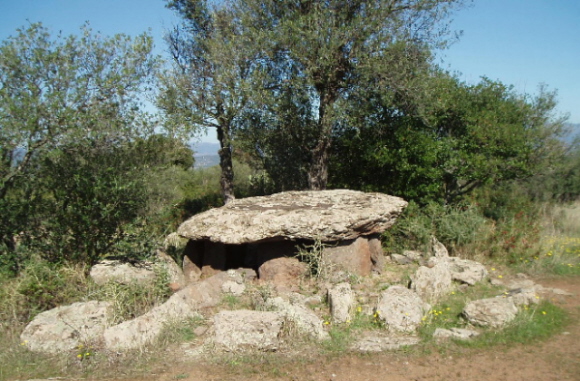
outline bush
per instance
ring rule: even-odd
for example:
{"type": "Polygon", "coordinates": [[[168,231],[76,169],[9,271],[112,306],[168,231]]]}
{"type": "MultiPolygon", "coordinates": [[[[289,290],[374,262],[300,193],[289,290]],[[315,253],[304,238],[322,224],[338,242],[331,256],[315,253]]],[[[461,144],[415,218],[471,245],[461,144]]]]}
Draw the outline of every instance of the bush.
{"type": "Polygon", "coordinates": [[[0,322],[6,322],[17,325],[28,322],[40,312],[81,300],[87,295],[90,286],[85,274],[85,268],[81,266],[59,266],[40,259],[36,256],[26,264],[25,269],[16,277],[0,276],[0,322]]]}
{"type": "Polygon", "coordinates": [[[471,205],[444,206],[436,203],[430,203],[422,207],[412,201],[394,226],[383,235],[385,245],[393,252],[409,249],[421,250],[426,252],[430,251],[430,240],[433,235],[444,244],[453,253],[462,252],[466,247],[488,238],[490,229],[490,222],[482,214],[478,207],[471,205]]]}

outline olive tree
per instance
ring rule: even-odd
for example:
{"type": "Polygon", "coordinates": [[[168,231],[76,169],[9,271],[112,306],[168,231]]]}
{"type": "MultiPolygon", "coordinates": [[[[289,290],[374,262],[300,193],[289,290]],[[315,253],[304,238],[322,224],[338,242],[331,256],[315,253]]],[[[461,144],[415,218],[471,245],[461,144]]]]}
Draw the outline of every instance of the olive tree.
{"type": "Polygon", "coordinates": [[[323,189],[327,187],[329,156],[336,130],[348,122],[345,107],[358,88],[372,86],[385,90],[412,94],[415,89],[407,87],[406,77],[410,76],[419,62],[413,60],[422,56],[415,53],[443,45],[447,42],[448,32],[446,21],[453,10],[462,4],[462,0],[323,0],[277,1],[240,0],[232,3],[247,33],[257,37],[263,65],[271,80],[269,88],[276,97],[281,91],[294,91],[297,87],[308,94],[310,107],[304,110],[311,116],[303,119],[312,139],[308,144],[309,160],[307,173],[309,189],[323,189]]]}
{"type": "Polygon", "coordinates": [[[248,83],[252,66],[248,44],[244,39],[235,16],[227,6],[211,7],[205,0],[175,0],[168,2],[168,7],[177,11],[184,19],[183,25],[175,28],[167,37],[174,64],[173,69],[161,76],[161,86],[158,105],[166,117],[165,122],[166,127],[175,132],[197,133],[215,127],[220,145],[219,153],[221,172],[220,184],[225,204],[234,199],[234,174],[232,157],[234,129],[248,101],[248,83]]]}
{"type": "MultiPolygon", "coordinates": [[[[33,229],[32,223],[38,223],[42,213],[39,202],[59,194],[64,198],[74,196],[65,192],[51,192],[42,187],[47,177],[41,168],[45,162],[65,153],[69,164],[77,163],[88,149],[71,150],[70,147],[104,141],[122,144],[137,136],[148,133],[150,125],[142,107],[143,93],[150,89],[158,60],[152,56],[152,38],[146,34],[133,38],[123,35],[108,37],[93,32],[85,25],[77,36],[52,36],[48,29],[39,24],[32,24],[0,43],[0,209],[0,233],[3,250],[14,250],[14,234],[33,229]]],[[[90,224],[97,225],[102,221],[94,218],[90,224]]],[[[86,173],[71,173],[70,176],[85,176],[86,173]]],[[[52,182],[54,188],[64,182],[52,182]]],[[[43,234],[39,231],[35,231],[37,237],[43,234]]],[[[71,172],[75,167],[65,168],[71,172]]]]}

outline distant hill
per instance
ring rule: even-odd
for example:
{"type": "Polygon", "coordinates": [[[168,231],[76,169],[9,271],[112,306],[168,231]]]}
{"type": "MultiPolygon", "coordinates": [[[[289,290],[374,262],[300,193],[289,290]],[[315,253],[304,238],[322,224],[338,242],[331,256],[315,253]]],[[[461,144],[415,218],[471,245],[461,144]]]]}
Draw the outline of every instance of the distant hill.
{"type": "Polygon", "coordinates": [[[199,142],[192,142],[190,143],[190,147],[194,152],[194,156],[203,155],[217,155],[218,151],[220,147],[219,143],[199,142]]]}
{"type": "Polygon", "coordinates": [[[580,136],[580,124],[574,124],[570,123],[565,126],[568,130],[568,135],[567,133],[565,137],[564,135],[564,141],[568,143],[569,143],[573,142],[575,138],[579,138],[580,136]]]}
{"type": "Polygon", "coordinates": [[[194,168],[198,169],[211,167],[219,164],[219,160],[218,151],[220,148],[219,143],[198,142],[194,142],[190,144],[190,148],[194,151],[194,155],[195,161],[194,168]]]}
{"type": "Polygon", "coordinates": [[[219,155],[194,155],[195,160],[194,167],[195,169],[206,168],[214,166],[219,165],[219,155]]]}

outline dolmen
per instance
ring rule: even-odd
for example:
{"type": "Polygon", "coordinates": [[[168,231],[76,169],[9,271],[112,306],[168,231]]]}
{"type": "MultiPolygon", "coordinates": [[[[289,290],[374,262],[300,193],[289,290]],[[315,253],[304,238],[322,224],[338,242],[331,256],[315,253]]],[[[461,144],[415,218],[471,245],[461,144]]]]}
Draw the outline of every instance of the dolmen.
{"type": "Polygon", "coordinates": [[[377,268],[383,254],[379,237],[384,231],[392,226],[407,204],[403,199],[379,193],[370,193],[348,190],[326,190],[322,191],[300,191],[284,192],[266,196],[237,199],[224,206],[195,215],[183,223],[178,229],[177,234],[189,240],[185,249],[183,269],[189,282],[208,277],[218,272],[230,269],[247,268],[255,270],[260,279],[273,280],[295,276],[307,270],[304,253],[309,251],[312,259],[322,261],[336,269],[362,276],[368,275],[377,268]]]}

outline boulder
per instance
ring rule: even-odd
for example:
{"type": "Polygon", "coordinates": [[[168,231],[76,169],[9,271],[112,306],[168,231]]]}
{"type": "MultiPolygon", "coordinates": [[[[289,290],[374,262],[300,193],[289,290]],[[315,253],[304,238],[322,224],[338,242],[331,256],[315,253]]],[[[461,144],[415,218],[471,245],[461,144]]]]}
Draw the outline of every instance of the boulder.
{"type": "Polygon", "coordinates": [[[449,254],[447,248],[440,242],[434,237],[431,237],[431,241],[432,253],[434,257],[439,258],[448,258],[449,254]]]}
{"type": "Polygon", "coordinates": [[[239,310],[235,311],[221,311],[213,317],[213,342],[230,350],[237,350],[246,347],[251,347],[266,350],[273,350],[277,348],[279,344],[278,338],[284,321],[282,313],[276,312],[269,312],[246,310],[239,310]]]}
{"type": "Polygon", "coordinates": [[[521,288],[509,290],[506,294],[510,299],[512,299],[515,305],[518,306],[524,305],[525,306],[533,304],[539,304],[540,298],[535,288],[533,287],[531,288],[521,288]]]}
{"type": "Polygon", "coordinates": [[[155,261],[128,261],[113,259],[103,260],[93,266],[90,271],[90,276],[96,284],[102,285],[108,282],[115,282],[123,284],[134,283],[145,284],[153,282],[160,272],[165,272],[169,276],[167,280],[169,284],[175,285],[175,289],[185,287],[186,281],[182,270],[169,255],[158,249],[155,261]]]}
{"type": "MultiPolygon", "coordinates": [[[[381,272],[383,263],[383,253],[379,237],[382,232],[392,225],[407,203],[399,198],[377,193],[369,193],[347,190],[284,192],[268,196],[237,199],[220,208],[216,208],[194,216],[183,223],[177,233],[190,240],[185,249],[184,270],[186,278],[193,279],[203,278],[224,270],[241,267],[257,269],[267,262],[277,258],[298,256],[300,247],[316,247],[320,252],[315,254],[324,257],[324,261],[330,266],[363,276],[370,275],[371,271],[381,272]]],[[[282,282],[287,282],[286,276],[282,276],[282,282]]]]}
{"type": "Polygon", "coordinates": [[[408,332],[415,331],[417,327],[421,324],[424,313],[431,307],[424,303],[417,293],[401,285],[395,285],[390,287],[380,295],[376,310],[379,317],[391,331],[408,332]]]}
{"type": "Polygon", "coordinates": [[[324,340],[329,339],[329,334],[323,329],[323,321],[311,310],[299,301],[300,300],[305,301],[301,298],[297,298],[294,300],[287,301],[281,297],[275,297],[267,300],[265,304],[266,308],[272,309],[281,313],[285,320],[292,323],[297,330],[318,340],[324,340]]]}
{"type": "Polygon", "coordinates": [[[90,276],[96,284],[102,285],[111,281],[124,284],[133,283],[137,283],[144,284],[153,282],[156,276],[153,264],[153,262],[147,261],[143,261],[127,262],[119,260],[103,260],[91,267],[90,276]]]}
{"type": "Polygon", "coordinates": [[[71,305],[58,307],[39,314],[27,325],[21,335],[21,339],[28,349],[38,352],[51,353],[65,352],[76,348],[80,345],[86,345],[94,341],[98,341],[113,317],[113,308],[111,303],[107,302],[90,301],[75,303],[71,305]]]}
{"type": "Polygon", "coordinates": [[[351,347],[351,349],[362,352],[378,352],[399,349],[403,347],[415,345],[420,342],[420,338],[416,336],[404,335],[396,335],[389,332],[373,331],[369,332],[366,332],[361,335],[351,347]]]}
{"type": "Polygon", "coordinates": [[[419,262],[423,260],[425,255],[422,252],[410,250],[404,250],[402,254],[405,258],[406,257],[413,262],[419,262]]]}
{"type": "Polygon", "coordinates": [[[484,265],[475,261],[464,259],[456,257],[448,257],[449,264],[449,268],[451,272],[452,279],[458,281],[465,283],[469,285],[473,285],[481,281],[487,277],[488,273],[484,265]]]}
{"type": "Polygon", "coordinates": [[[187,282],[182,269],[174,260],[173,258],[163,251],[159,250],[157,252],[157,260],[155,265],[160,266],[162,271],[165,271],[168,277],[168,282],[173,285],[176,285],[176,288],[182,288],[186,286],[187,282]]]}
{"type": "Polygon", "coordinates": [[[351,312],[354,306],[355,298],[354,292],[352,290],[350,284],[345,282],[335,285],[328,290],[328,299],[330,307],[330,310],[333,322],[338,323],[344,323],[351,320],[351,312]]]}
{"type": "Polygon", "coordinates": [[[452,277],[448,262],[446,258],[438,258],[434,257],[430,259],[430,265],[433,267],[420,266],[412,277],[412,287],[422,299],[430,302],[435,301],[450,291],[452,286],[452,277]]]}
{"type": "Polygon", "coordinates": [[[407,265],[413,263],[413,260],[406,256],[400,254],[392,253],[390,256],[391,260],[395,263],[399,265],[407,265]]]}
{"type": "Polygon", "coordinates": [[[382,233],[393,224],[407,204],[403,199],[378,193],[367,193],[349,190],[327,190],[325,191],[303,191],[285,192],[267,196],[237,199],[220,208],[216,208],[194,216],[183,223],[177,231],[180,236],[196,241],[208,241],[229,244],[240,244],[257,242],[265,240],[320,240],[324,242],[336,242],[355,239],[362,236],[382,233]]]}
{"type": "Polygon", "coordinates": [[[192,284],[172,295],[168,301],[161,305],[154,308],[147,313],[136,318],[108,328],[103,333],[106,349],[121,350],[137,349],[151,343],[158,338],[167,324],[175,321],[197,316],[199,309],[218,305],[221,301],[222,287],[226,282],[241,279],[241,275],[236,273],[223,272],[197,283],[192,284]]]}
{"type": "Polygon", "coordinates": [[[449,339],[468,340],[479,335],[479,332],[473,330],[458,328],[453,328],[447,329],[441,328],[437,328],[432,336],[435,338],[441,340],[449,339]]]}
{"type": "Polygon", "coordinates": [[[225,294],[229,294],[235,296],[242,296],[245,291],[246,287],[244,283],[240,283],[233,281],[228,281],[221,285],[222,292],[225,294]]]}
{"type": "Polygon", "coordinates": [[[463,310],[463,314],[471,324],[487,327],[497,328],[502,326],[511,321],[515,318],[518,311],[513,299],[508,297],[496,297],[473,301],[467,304],[463,310]]]}

